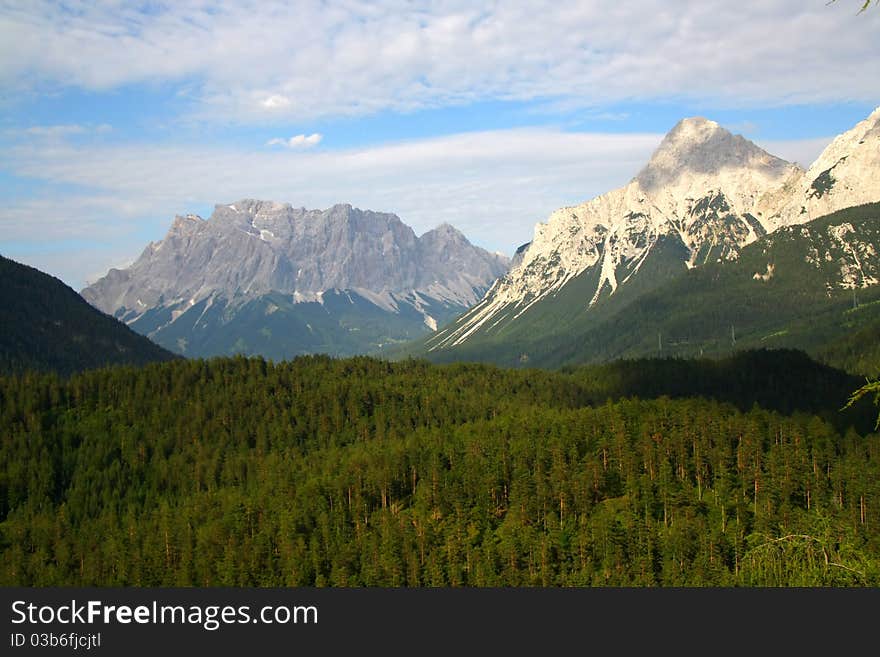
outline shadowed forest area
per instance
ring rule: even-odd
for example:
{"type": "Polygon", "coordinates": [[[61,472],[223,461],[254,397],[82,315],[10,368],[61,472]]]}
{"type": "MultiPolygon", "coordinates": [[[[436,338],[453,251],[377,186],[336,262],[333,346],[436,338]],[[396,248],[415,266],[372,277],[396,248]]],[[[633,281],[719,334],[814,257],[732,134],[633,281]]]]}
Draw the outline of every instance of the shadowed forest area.
{"type": "Polygon", "coordinates": [[[0,378],[0,549],[2,585],[197,586],[585,586],[880,585],[880,436],[872,432],[876,411],[867,398],[854,409],[840,410],[859,381],[793,352],[750,352],[725,361],[631,361],[564,371],[506,370],[484,365],[305,357],[280,364],[245,358],[181,361],[90,371],[67,378],[33,373],[0,378]]]}

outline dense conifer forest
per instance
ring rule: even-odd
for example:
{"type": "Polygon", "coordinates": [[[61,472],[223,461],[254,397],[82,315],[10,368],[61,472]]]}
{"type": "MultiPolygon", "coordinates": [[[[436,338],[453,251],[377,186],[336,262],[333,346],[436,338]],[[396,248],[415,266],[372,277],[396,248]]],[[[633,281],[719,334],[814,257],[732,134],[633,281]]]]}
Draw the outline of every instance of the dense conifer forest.
{"type": "Polygon", "coordinates": [[[124,324],[90,306],[79,294],[59,280],[41,271],[0,256],[0,374],[31,370],[52,371],[67,374],[85,369],[118,364],[142,365],[147,363],[172,359],[176,356],[131,330],[124,324]]]}
{"type": "Polygon", "coordinates": [[[876,410],[866,396],[855,409],[840,410],[860,380],[813,362],[798,352],[750,352],[725,361],[642,360],[552,372],[463,364],[440,366],[414,361],[304,357],[278,364],[254,358],[179,361],[90,371],[67,378],[32,372],[0,379],[0,585],[385,586],[768,586],[880,585],[880,435],[873,433],[876,410]]]}

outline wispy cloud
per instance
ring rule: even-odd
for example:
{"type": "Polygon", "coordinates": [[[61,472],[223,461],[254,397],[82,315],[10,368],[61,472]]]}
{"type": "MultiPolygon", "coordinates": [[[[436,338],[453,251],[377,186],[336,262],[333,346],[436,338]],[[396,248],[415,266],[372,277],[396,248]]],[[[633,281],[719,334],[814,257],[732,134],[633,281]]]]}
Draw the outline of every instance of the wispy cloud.
{"type": "Polygon", "coordinates": [[[70,124],[61,124],[59,125],[43,125],[31,126],[13,134],[13,136],[24,136],[34,138],[57,140],[63,139],[75,135],[80,135],[89,133],[96,134],[103,134],[112,131],[112,127],[108,124],[92,125],[70,124]]]}
{"type": "Polygon", "coordinates": [[[387,110],[404,111],[491,99],[536,101],[562,107],[597,107],[617,101],[684,98],[744,105],[855,101],[875,102],[880,92],[880,67],[869,65],[877,58],[878,10],[857,15],[842,3],[760,0],[671,3],[664,0],[612,3],[556,3],[513,1],[486,5],[457,0],[440,2],[387,0],[328,3],[317,1],[238,3],[190,0],[154,5],[149,12],[138,10],[139,3],[81,3],[75,10],[50,0],[0,5],[0,85],[8,90],[70,88],[105,90],[142,82],[184,83],[197,103],[192,113],[205,119],[249,121],[306,119],[331,115],[362,115],[387,110]]]}
{"type": "MultiPolygon", "coordinates": [[[[626,182],[636,172],[662,138],[659,134],[606,134],[570,133],[552,129],[518,129],[471,133],[336,151],[213,148],[195,149],[171,145],[23,143],[0,153],[0,168],[18,177],[41,181],[44,197],[0,207],[0,232],[7,241],[45,243],[75,239],[102,240],[116,245],[113,258],[135,257],[149,240],[161,238],[175,214],[195,211],[247,197],[278,200],[314,209],[346,201],[363,208],[394,212],[420,233],[447,220],[480,245],[509,253],[532,236],[533,226],[560,205],[579,202],[626,182]]],[[[95,263],[72,282],[80,282],[96,268],[95,263]]]]}
{"type": "MultiPolygon", "coordinates": [[[[468,133],[345,150],[248,150],[220,147],[196,149],[172,145],[21,143],[0,154],[0,168],[16,176],[43,181],[43,197],[0,206],[0,251],[6,242],[45,244],[79,239],[106,245],[87,266],[84,260],[67,261],[62,255],[51,272],[71,276],[67,281],[77,287],[98,269],[137,256],[149,240],[161,239],[175,214],[198,211],[242,198],[271,199],[317,209],[345,201],[366,209],[394,212],[420,233],[446,221],[460,228],[471,240],[491,250],[511,251],[532,238],[534,225],[560,206],[579,203],[622,185],[638,172],[662,138],[662,134],[602,134],[535,128],[468,133]]],[[[808,164],[831,139],[761,142],[771,153],[808,164]]],[[[46,265],[53,256],[48,252],[39,264],[46,265]]]]}
{"type": "Polygon", "coordinates": [[[750,137],[760,132],[760,128],[755,122],[746,119],[735,123],[730,123],[725,125],[725,128],[735,133],[740,133],[750,137]]]}
{"type": "Polygon", "coordinates": [[[261,101],[261,106],[268,110],[279,110],[287,108],[291,105],[290,99],[282,95],[274,94],[261,101]]]}
{"type": "Polygon", "coordinates": [[[144,212],[148,211],[150,202],[142,198],[129,200],[103,192],[79,193],[70,194],[69,189],[67,194],[48,194],[40,198],[29,198],[8,204],[0,209],[0,233],[3,237],[3,242],[30,243],[45,243],[88,239],[95,243],[105,243],[120,239],[137,227],[137,220],[143,218],[144,212]]]}
{"type": "Polygon", "coordinates": [[[28,128],[24,131],[26,135],[40,137],[59,138],[74,134],[79,134],[85,132],[85,128],[80,125],[54,125],[50,126],[33,126],[28,128]]]}
{"type": "Polygon", "coordinates": [[[266,145],[273,146],[277,145],[292,149],[304,149],[313,147],[320,143],[323,137],[320,133],[314,133],[309,135],[301,134],[288,138],[273,138],[268,141],[266,145]]]}
{"type": "Polygon", "coordinates": [[[833,136],[806,139],[778,140],[767,140],[755,137],[753,141],[769,152],[788,161],[797,163],[804,168],[808,168],[831,141],[833,136]]]}

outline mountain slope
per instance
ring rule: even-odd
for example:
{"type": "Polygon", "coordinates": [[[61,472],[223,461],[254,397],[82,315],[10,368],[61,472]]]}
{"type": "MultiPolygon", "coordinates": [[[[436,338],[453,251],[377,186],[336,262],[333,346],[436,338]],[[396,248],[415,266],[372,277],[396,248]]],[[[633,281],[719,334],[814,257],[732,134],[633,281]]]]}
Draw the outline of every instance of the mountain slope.
{"type": "Polygon", "coordinates": [[[556,210],[546,223],[536,225],[534,238],[516,268],[512,269],[469,314],[468,318],[431,342],[440,348],[460,345],[478,332],[488,333],[514,321],[532,306],[553,295],[577,277],[594,278],[594,285],[574,311],[585,311],[636,278],[646,263],[675,252],[673,270],[737,256],[739,249],[777,227],[775,223],[758,218],[760,205],[765,202],[766,190],[776,190],[804,172],[797,167],[771,155],[741,137],[732,135],[714,122],[699,118],[682,120],[670,131],[642,171],[626,186],[578,206],[556,210]],[[658,254],[658,245],[675,245],[658,254]]]}
{"type": "MultiPolygon", "coordinates": [[[[692,270],[741,258],[742,250],[776,231],[813,220],[819,215],[859,204],[863,199],[880,200],[880,108],[866,120],[836,139],[807,171],[779,159],[706,119],[684,119],[668,134],[645,167],[628,185],[575,207],[557,210],[546,223],[536,225],[535,237],[509,273],[500,279],[479,303],[453,323],[427,339],[421,352],[438,361],[477,358],[512,364],[516,362],[544,363],[542,355],[535,361],[535,354],[571,350],[572,334],[588,332],[641,297],[692,270]],[[831,175],[821,168],[833,160],[837,163],[831,175]]],[[[594,343],[579,357],[584,360],[603,360],[620,354],[605,343],[594,343]]],[[[873,261],[878,254],[870,250],[850,260],[838,283],[859,277],[860,260],[873,261]]],[[[859,285],[874,285],[877,277],[872,274],[860,279],[859,285]]],[[[870,249],[877,249],[873,233],[863,236],[870,249]]],[[[824,242],[802,247],[820,250],[824,242]]],[[[720,286],[713,294],[724,295],[720,286]]],[[[642,314],[637,306],[630,311],[642,314]]]]}
{"type": "Polygon", "coordinates": [[[875,203],[844,210],[801,226],[783,227],[761,240],[742,249],[737,260],[712,263],[673,275],[648,271],[647,281],[664,281],[647,289],[633,285],[599,302],[589,313],[573,315],[569,312],[573,299],[592,282],[576,279],[548,301],[528,311],[519,322],[491,336],[468,342],[454,349],[428,351],[430,359],[441,362],[460,359],[487,360],[506,365],[558,366],[588,362],[602,362],[618,358],[662,355],[682,357],[719,356],[744,348],[799,347],[824,361],[865,375],[880,373],[880,362],[871,357],[871,335],[880,321],[880,286],[875,284],[880,275],[880,204],[875,203]],[[862,333],[863,341],[851,338],[862,333]]]}
{"type": "MultiPolygon", "coordinates": [[[[613,314],[608,312],[602,321],[580,324],[580,333],[564,344],[556,344],[544,356],[551,363],[594,361],[597,350],[605,358],[662,353],[683,357],[726,354],[739,349],[769,347],[797,347],[840,367],[854,364],[835,355],[834,345],[848,341],[851,335],[868,329],[880,319],[880,286],[875,285],[880,271],[880,261],[875,257],[880,245],[880,203],[843,210],[805,225],[782,228],[759,242],[744,248],[738,261],[712,264],[697,268],[641,296],[613,314]]],[[[865,359],[855,371],[865,374],[877,374],[880,363],[865,359]]],[[[873,345],[866,341],[859,352],[866,353],[873,345]]]]}
{"type": "Polygon", "coordinates": [[[317,352],[343,355],[375,351],[390,343],[410,340],[433,330],[476,302],[508,265],[506,258],[471,245],[459,231],[445,224],[419,237],[395,215],[361,210],[342,204],[320,212],[273,202],[246,200],[216,207],[209,221],[193,215],[176,218],[164,240],[149,245],[131,268],[113,271],[81,292],[89,302],[172,350],[192,356],[243,353],[279,358],[317,352]]]}
{"type": "Polygon", "coordinates": [[[803,175],[793,182],[791,188],[780,190],[788,193],[788,197],[769,199],[778,205],[772,212],[771,220],[783,225],[800,224],[841,209],[873,202],[880,201],[880,106],[871,115],[848,131],[835,138],[803,175]]]}
{"type": "Polygon", "coordinates": [[[0,372],[16,372],[26,370],[52,370],[63,374],[113,364],[141,364],[172,359],[173,355],[134,332],[117,320],[94,309],[75,292],[57,279],[35,269],[0,256],[0,324],[4,328],[0,334],[0,372]]]}

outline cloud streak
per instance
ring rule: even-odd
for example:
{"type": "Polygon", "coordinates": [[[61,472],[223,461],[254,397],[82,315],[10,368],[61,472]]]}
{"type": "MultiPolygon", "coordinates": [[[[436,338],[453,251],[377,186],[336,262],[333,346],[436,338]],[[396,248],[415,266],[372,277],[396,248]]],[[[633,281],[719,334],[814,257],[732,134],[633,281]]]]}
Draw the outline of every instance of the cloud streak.
{"type": "Polygon", "coordinates": [[[71,124],[58,124],[54,125],[38,125],[29,127],[19,131],[7,131],[7,135],[14,138],[21,137],[49,140],[62,140],[75,135],[84,135],[88,134],[97,135],[108,133],[112,131],[112,127],[108,124],[91,125],[71,124]]]}
{"type": "Polygon", "coordinates": [[[323,137],[320,133],[314,133],[309,135],[301,134],[288,138],[276,138],[270,139],[267,143],[268,146],[281,146],[292,149],[305,149],[313,147],[320,143],[323,137]]]}
{"type": "MultiPolygon", "coordinates": [[[[148,240],[161,238],[175,214],[201,210],[243,198],[272,199],[312,208],[324,208],[343,201],[367,209],[395,212],[419,234],[445,221],[460,227],[470,239],[487,248],[509,252],[531,237],[533,226],[561,204],[576,203],[627,181],[659,142],[661,134],[614,135],[566,132],[544,128],[489,131],[336,151],[278,150],[223,148],[194,149],[172,145],[22,143],[0,154],[0,168],[18,177],[42,182],[43,196],[0,207],[0,233],[6,243],[60,243],[67,240],[102,241],[116,245],[116,250],[101,257],[108,262],[136,257],[148,240]]],[[[70,282],[76,285],[99,267],[94,264],[70,282]]],[[[70,272],[70,264],[59,262],[58,271],[70,272]]]]}
{"type": "Polygon", "coordinates": [[[76,11],[50,0],[33,0],[27,3],[0,6],[0,85],[12,90],[67,88],[106,90],[144,82],[185,83],[194,102],[191,113],[204,120],[279,121],[372,114],[386,110],[401,112],[487,100],[539,101],[551,107],[597,107],[619,101],[686,98],[729,105],[861,101],[874,103],[880,91],[880,68],[869,64],[876,59],[880,12],[870,11],[858,16],[845,4],[805,3],[800,0],[755,0],[733,3],[723,0],[683,3],[654,0],[620,3],[553,3],[513,1],[484,6],[464,1],[349,0],[329,4],[313,0],[292,2],[224,3],[201,0],[179,0],[141,13],[134,3],[79,4],[76,11]]]}
{"type": "MultiPolygon", "coordinates": [[[[344,201],[365,209],[395,212],[419,234],[445,221],[459,227],[475,244],[509,253],[532,237],[534,225],[560,206],[577,204],[626,183],[644,164],[663,136],[659,134],[607,134],[568,132],[548,127],[467,133],[363,148],[321,151],[220,148],[194,149],[172,145],[23,143],[0,154],[0,168],[16,176],[44,182],[44,198],[27,200],[0,208],[0,232],[6,242],[41,244],[71,240],[97,241],[114,248],[97,254],[98,260],[74,274],[74,265],[60,256],[54,271],[77,287],[104,264],[135,258],[149,240],[161,239],[173,216],[245,198],[271,199],[312,208],[325,208],[344,201]]],[[[798,153],[812,160],[829,140],[763,143],[779,154],[798,153]]],[[[48,252],[39,263],[43,266],[55,256],[48,252]]]]}

